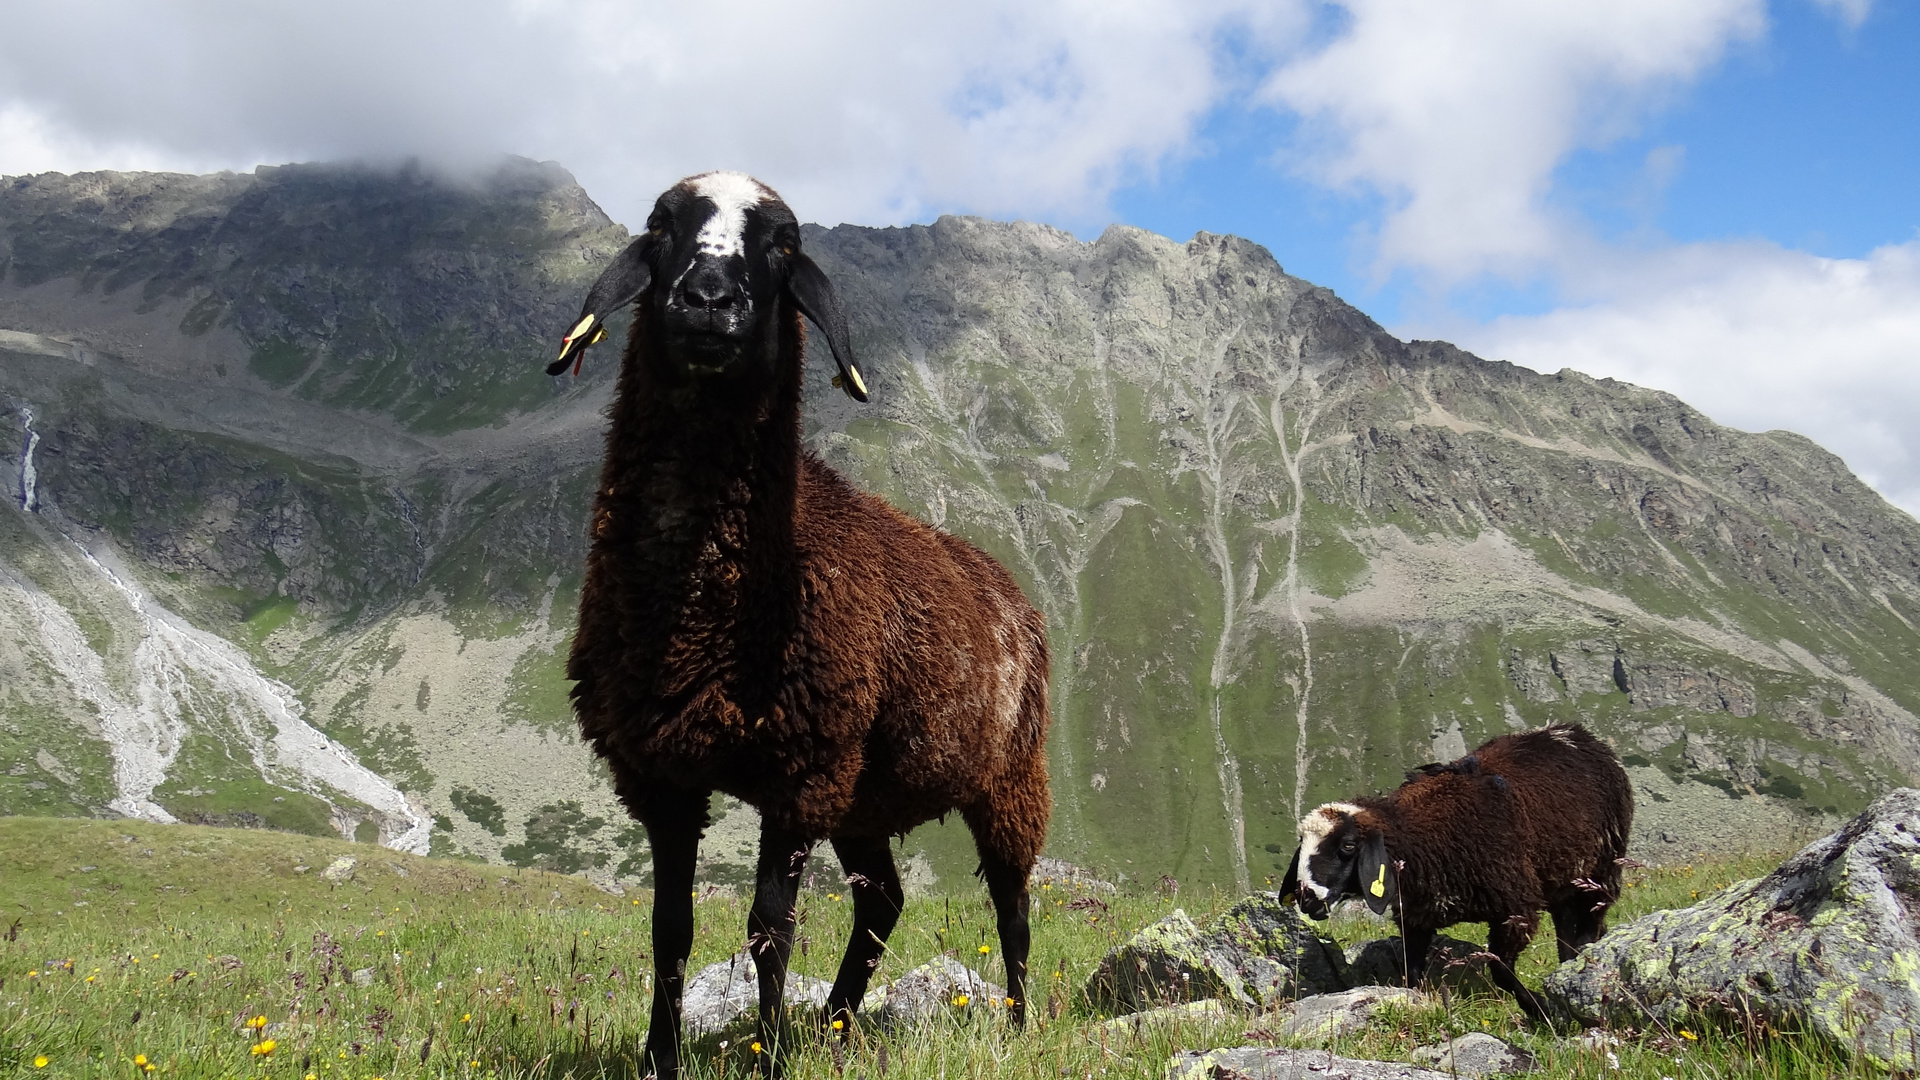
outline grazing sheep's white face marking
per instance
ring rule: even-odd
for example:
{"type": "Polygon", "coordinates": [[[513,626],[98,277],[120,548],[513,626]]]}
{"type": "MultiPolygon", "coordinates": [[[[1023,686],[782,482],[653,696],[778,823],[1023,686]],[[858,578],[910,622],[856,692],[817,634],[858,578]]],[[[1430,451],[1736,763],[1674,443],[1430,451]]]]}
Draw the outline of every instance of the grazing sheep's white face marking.
{"type": "Polygon", "coordinates": [[[716,208],[695,238],[701,252],[719,257],[743,254],[747,211],[774,197],[770,190],[746,174],[738,172],[713,172],[694,177],[688,182],[692,192],[711,201],[716,208]]]}
{"type": "Polygon", "coordinates": [[[1343,820],[1347,820],[1361,812],[1361,808],[1352,804],[1335,802],[1323,805],[1304,817],[1299,824],[1301,839],[1299,859],[1299,884],[1325,903],[1332,894],[1332,889],[1313,880],[1310,867],[1319,846],[1343,820]]]}

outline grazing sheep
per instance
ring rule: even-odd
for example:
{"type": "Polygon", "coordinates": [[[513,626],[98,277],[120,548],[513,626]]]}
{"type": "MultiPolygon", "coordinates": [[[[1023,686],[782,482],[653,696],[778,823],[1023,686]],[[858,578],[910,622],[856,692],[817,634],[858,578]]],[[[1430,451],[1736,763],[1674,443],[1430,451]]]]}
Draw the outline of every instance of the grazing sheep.
{"type": "Polygon", "coordinates": [[[827,1003],[830,1018],[851,1018],[898,916],[903,896],[888,838],[956,809],[972,831],[997,917],[1014,1022],[1024,1021],[1030,870],[1043,844],[1051,808],[1046,761],[1048,654],[1043,621],[993,558],[855,488],[801,447],[804,315],[823,329],[848,395],[867,400],[840,307],[826,275],[803,253],[797,219],[773,191],[741,173],[706,173],[680,182],[659,197],[646,229],[601,276],[549,373],[558,373],[603,336],[608,313],[635,304],[594,509],[579,624],[567,669],[581,733],[608,763],[618,796],[648,832],[653,858],[656,985],[645,1064],[664,1078],[679,1072],[682,991],[693,932],[692,892],[696,852],[715,789],[758,808],[763,825],[748,936],[759,976],[761,1039],[778,1070],[798,879],[815,842],[829,839],[850,880],[856,925],[827,1003]]]}
{"type": "Polygon", "coordinates": [[[1630,784],[1612,750],[1576,723],[1503,736],[1450,764],[1421,766],[1390,796],[1320,806],[1300,822],[1301,843],[1287,872],[1285,890],[1311,918],[1325,918],[1334,902],[1359,895],[1376,914],[1392,912],[1401,925],[1409,972],[1422,972],[1436,931],[1461,922],[1486,921],[1493,979],[1536,1019],[1546,1017],[1542,1002],[1516,978],[1513,965],[1536,933],[1541,909],[1552,913],[1561,961],[1604,934],[1607,908],[1617,899],[1633,809],[1630,784]]]}

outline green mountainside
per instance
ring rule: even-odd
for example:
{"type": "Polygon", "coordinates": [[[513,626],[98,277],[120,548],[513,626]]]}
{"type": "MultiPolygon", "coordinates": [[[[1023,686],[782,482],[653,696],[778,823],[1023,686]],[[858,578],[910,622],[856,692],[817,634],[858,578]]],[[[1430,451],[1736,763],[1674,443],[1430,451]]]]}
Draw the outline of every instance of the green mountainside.
{"type": "MultiPolygon", "coordinates": [[[[930,227],[809,229],[806,242],[846,301],[875,401],[860,407],[827,390],[828,364],[810,365],[810,442],[859,483],[999,555],[1050,619],[1054,660],[1055,855],[1129,876],[1242,885],[1279,872],[1303,807],[1396,784],[1402,771],[1512,729],[1579,718],[1615,742],[1639,787],[1638,854],[1652,860],[1781,843],[1920,775],[1920,683],[1906,669],[1920,641],[1920,527],[1801,436],[1724,429],[1668,395],[1569,372],[1545,376],[1432,342],[1402,342],[1245,240],[1201,234],[1185,244],[1118,226],[1090,244],[1041,226],[945,217],[930,227]]],[[[129,814],[329,832],[590,875],[645,876],[646,850],[571,732],[562,670],[616,350],[595,350],[579,380],[538,373],[587,284],[626,237],[558,167],[513,161],[478,181],[337,166],[291,166],[246,176],[48,175],[0,181],[0,429],[17,449],[0,460],[0,796],[3,813],[129,814]]],[[[972,865],[961,829],[928,827],[904,842],[918,881],[958,880],[972,865]]],[[[710,878],[737,881],[758,827],[744,808],[721,805],[705,849],[710,878]]]]}

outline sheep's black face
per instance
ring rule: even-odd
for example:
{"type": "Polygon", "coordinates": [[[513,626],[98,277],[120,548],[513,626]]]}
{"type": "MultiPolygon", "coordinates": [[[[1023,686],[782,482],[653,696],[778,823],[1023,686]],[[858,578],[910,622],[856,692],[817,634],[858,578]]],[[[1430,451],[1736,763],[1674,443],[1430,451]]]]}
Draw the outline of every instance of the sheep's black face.
{"type": "Polygon", "coordinates": [[[551,375],[579,362],[586,347],[603,339],[606,315],[637,300],[649,311],[648,332],[664,336],[667,354],[693,374],[721,374],[744,380],[770,378],[769,365],[779,362],[769,345],[780,302],[785,297],[822,328],[841,372],[836,384],[858,400],[867,400],[865,385],[853,360],[846,322],[829,280],[801,250],[799,226],[794,214],[770,188],[739,172],[713,172],[684,179],[659,197],[644,232],[596,280],[579,319],[565,338],[559,359],[547,367],[551,375]]]}
{"type": "Polygon", "coordinates": [[[666,334],[691,364],[706,363],[718,369],[739,361],[748,343],[761,337],[790,271],[788,261],[799,252],[799,226],[792,212],[769,188],[740,173],[710,173],[685,180],[661,196],[648,222],[648,236],[655,238],[653,309],[655,330],[666,334]]]}
{"type": "Polygon", "coordinates": [[[1359,807],[1343,803],[1323,804],[1300,822],[1301,843],[1289,872],[1288,890],[1296,890],[1301,911],[1314,919],[1325,919],[1334,903],[1358,895],[1377,913],[1385,911],[1397,898],[1397,875],[1388,858],[1378,826],[1370,827],[1359,818],[1364,813],[1359,807]]]}

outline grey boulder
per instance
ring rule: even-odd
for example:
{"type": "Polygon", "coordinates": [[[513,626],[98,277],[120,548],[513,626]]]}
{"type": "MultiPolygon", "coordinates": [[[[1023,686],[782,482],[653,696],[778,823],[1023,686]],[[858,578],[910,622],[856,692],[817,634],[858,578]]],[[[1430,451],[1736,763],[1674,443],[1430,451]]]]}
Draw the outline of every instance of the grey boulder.
{"type": "MultiPolygon", "coordinates": [[[[1425,986],[1443,985],[1460,990],[1492,989],[1493,984],[1485,972],[1488,955],[1482,946],[1449,936],[1441,935],[1436,937],[1424,969],[1425,986]]],[[[1393,937],[1366,941],[1348,948],[1344,955],[1349,985],[1405,985],[1408,971],[1403,938],[1393,937]]],[[[1412,973],[1417,980],[1424,974],[1416,968],[1412,973]]]]}
{"type": "MultiPolygon", "coordinates": [[[[708,966],[687,981],[682,998],[683,1020],[688,1037],[697,1038],[718,1032],[757,1012],[758,1002],[757,968],[749,952],[743,951],[728,959],[708,966]]],[[[789,970],[784,1001],[789,1007],[802,1004],[824,1009],[831,985],[826,981],[795,973],[789,970]]]]}
{"type": "Polygon", "coordinates": [[[1204,1051],[1189,1051],[1172,1058],[1165,1075],[1166,1080],[1452,1080],[1449,1074],[1403,1063],[1339,1057],[1323,1050],[1244,1047],[1204,1051]]]}
{"type": "Polygon", "coordinates": [[[1362,986],[1351,990],[1305,997],[1285,1009],[1278,1033],[1280,1037],[1304,1041],[1323,1042],[1364,1028],[1374,1012],[1384,1005],[1393,1004],[1409,1007],[1424,1006],[1429,998],[1420,991],[1403,987],[1379,986],[1362,986]]]}
{"type": "Polygon", "coordinates": [[[1007,991],[965,965],[945,955],[911,970],[888,984],[869,993],[861,1010],[875,1017],[885,1026],[899,1026],[920,1023],[941,1015],[964,1014],[997,1006],[1004,1006],[1007,991]]]}
{"type": "Polygon", "coordinates": [[[1292,907],[1281,902],[1277,893],[1258,893],[1241,900],[1202,930],[1181,909],[1147,927],[1103,958],[1086,985],[1087,998],[1099,1009],[1126,1012],[1217,997],[1250,1007],[1271,1006],[1294,996],[1346,989],[1344,961],[1336,945],[1314,932],[1292,907]]]}
{"type": "Polygon", "coordinates": [[[1432,1066],[1440,1071],[1466,1077],[1479,1077],[1530,1072],[1538,1068],[1538,1061],[1530,1054],[1486,1033],[1471,1032],[1441,1044],[1416,1048],[1410,1055],[1414,1063],[1432,1066]]]}
{"type": "Polygon", "coordinates": [[[1913,1035],[1920,1004],[1920,790],[1901,789],[1884,796],[1841,830],[1810,845],[1763,879],[1739,883],[1692,907],[1651,913],[1605,936],[1547,977],[1543,989],[1553,1005],[1584,1024],[1673,1024],[1689,1016],[1763,1020],[1776,1027],[1807,1026],[1882,1067],[1898,1071],[1920,1069],[1920,1042],[1913,1035]]]}

